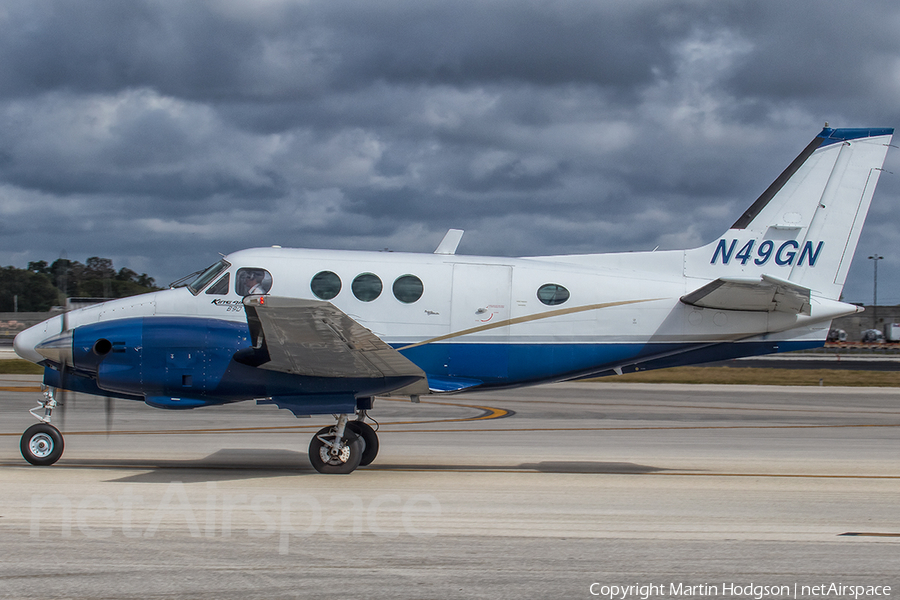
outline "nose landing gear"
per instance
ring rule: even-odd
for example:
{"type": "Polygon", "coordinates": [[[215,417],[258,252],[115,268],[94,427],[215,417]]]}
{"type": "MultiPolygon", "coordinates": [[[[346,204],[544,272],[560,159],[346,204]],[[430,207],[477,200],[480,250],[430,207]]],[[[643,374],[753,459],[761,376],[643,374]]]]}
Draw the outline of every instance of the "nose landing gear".
{"type": "Polygon", "coordinates": [[[39,406],[30,410],[31,414],[38,418],[41,422],[31,426],[24,433],[20,442],[20,449],[23,456],[30,464],[38,466],[52,465],[62,456],[64,448],[64,441],[61,432],[50,423],[51,416],[53,408],[60,406],[53,394],[52,390],[45,390],[43,399],[39,401],[39,406]],[[44,415],[40,416],[34,412],[40,409],[44,409],[44,415]]]}

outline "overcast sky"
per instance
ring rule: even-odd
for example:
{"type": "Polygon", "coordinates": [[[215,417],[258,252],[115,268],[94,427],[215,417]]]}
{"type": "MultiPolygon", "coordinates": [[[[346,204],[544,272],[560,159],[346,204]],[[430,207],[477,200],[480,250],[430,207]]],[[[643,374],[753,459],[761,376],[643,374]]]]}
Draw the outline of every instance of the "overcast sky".
{"type": "MultiPolygon", "coordinates": [[[[509,256],[682,248],[701,245],[718,237],[828,122],[832,127],[900,126],[900,4],[896,0],[808,1],[685,0],[433,1],[334,0],[305,2],[228,0],[180,2],[4,0],[0,5],[0,265],[26,266],[29,261],[100,256],[166,283],[240,248],[269,245],[432,252],[448,228],[466,229],[459,253],[509,256]]],[[[892,150],[873,203],[844,294],[847,301],[872,301],[872,253],[880,253],[879,301],[900,304],[900,151],[892,150]]]]}

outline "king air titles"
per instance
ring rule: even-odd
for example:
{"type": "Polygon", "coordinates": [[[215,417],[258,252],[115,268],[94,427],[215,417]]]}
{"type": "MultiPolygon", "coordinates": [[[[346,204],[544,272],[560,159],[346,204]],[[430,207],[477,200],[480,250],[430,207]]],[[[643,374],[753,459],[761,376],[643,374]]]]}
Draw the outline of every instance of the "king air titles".
{"type": "Polygon", "coordinates": [[[815,244],[811,241],[807,241],[802,245],[795,240],[789,240],[777,243],[772,240],[764,240],[757,245],[757,240],[752,239],[743,244],[737,252],[738,239],[733,239],[729,242],[725,239],[720,239],[713,254],[710,264],[715,264],[719,261],[726,266],[733,260],[745,266],[749,261],[758,266],[766,265],[772,259],[777,266],[802,266],[805,262],[810,268],[815,266],[824,245],[824,241],[819,241],[815,244]]]}

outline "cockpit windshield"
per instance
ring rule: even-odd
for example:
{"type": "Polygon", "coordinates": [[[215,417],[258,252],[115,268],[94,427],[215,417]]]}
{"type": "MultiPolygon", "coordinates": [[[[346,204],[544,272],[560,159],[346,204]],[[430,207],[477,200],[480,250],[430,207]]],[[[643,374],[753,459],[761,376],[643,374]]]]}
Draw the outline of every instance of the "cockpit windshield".
{"type": "Polygon", "coordinates": [[[187,286],[190,291],[195,295],[199,294],[204,288],[220,274],[231,266],[226,260],[221,260],[201,272],[187,286]]]}

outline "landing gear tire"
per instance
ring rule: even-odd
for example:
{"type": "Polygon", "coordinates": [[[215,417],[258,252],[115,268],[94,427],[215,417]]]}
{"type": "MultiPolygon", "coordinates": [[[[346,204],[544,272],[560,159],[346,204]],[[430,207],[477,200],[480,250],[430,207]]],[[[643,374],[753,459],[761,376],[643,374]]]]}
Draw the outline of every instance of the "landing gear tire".
{"type": "Polygon", "coordinates": [[[21,437],[20,449],[24,459],[33,465],[40,466],[52,465],[63,455],[64,446],[63,436],[57,428],[46,423],[38,423],[28,428],[21,437]]]}
{"type": "Polygon", "coordinates": [[[378,454],[379,448],[379,443],[377,435],[374,429],[369,425],[362,421],[348,421],[347,428],[360,436],[364,443],[364,447],[359,466],[366,466],[372,463],[378,454]]]}
{"type": "Polygon", "coordinates": [[[310,442],[309,451],[309,459],[316,471],[323,474],[348,474],[354,471],[359,465],[364,450],[363,439],[349,427],[345,428],[344,434],[339,443],[335,443],[335,427],[326,427],[318,431],[310,442]]]}

